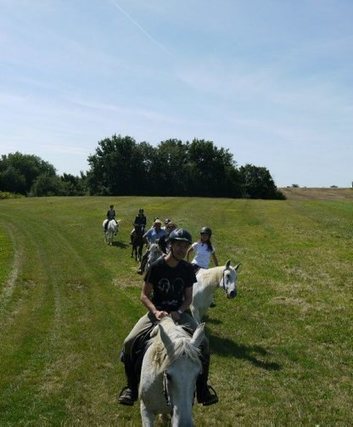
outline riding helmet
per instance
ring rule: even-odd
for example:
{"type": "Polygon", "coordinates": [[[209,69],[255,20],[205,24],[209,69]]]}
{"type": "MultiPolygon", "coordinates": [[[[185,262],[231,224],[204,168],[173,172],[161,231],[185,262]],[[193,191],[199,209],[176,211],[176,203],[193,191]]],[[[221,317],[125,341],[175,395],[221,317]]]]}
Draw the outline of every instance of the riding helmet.
{"type": "Polygon", "coordinates": [[[210,238],[212,234],[212,230],[208,227],[202,227],[200,231],[200,234],[206,234],[210,236],[210,238]]]}
{"type": "Polygon", "coordinates": [[[177,241],[185,241],[189,243],[190,245],[192,242],[192,237],[190,233],[186,230],[182,228],[177,228],[171,232],[169,236],[169,240],[170,242],[177,241]]]}

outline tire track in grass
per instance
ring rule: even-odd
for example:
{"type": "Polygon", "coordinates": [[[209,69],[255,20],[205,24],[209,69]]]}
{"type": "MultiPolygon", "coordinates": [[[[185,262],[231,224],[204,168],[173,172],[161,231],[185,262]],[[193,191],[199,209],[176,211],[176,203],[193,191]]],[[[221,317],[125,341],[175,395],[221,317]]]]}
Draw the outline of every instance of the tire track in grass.
{"type": "Polygon", "coordinates": [[[0,315],[3,313],[13,293],[17,278],[20,270],[23,251],[22,247],[18,247],[15,239],[12,225],[8,225],[8,230],[11,242],[14,249],[14,256],[10,272],[6,281],[2,289],[0,296],[0,315]]]}
{"type": "Polygon", "coordinates": [[[47,333],[51,326],[51,291],[47,274],[42,267],[39,241],[32,238],[33,230],[17,223],[12,225],[15,229],[14,236],[17,249],[21,248],[20,256],[21,260],[21,273],[17,275],[12,288],[11,297],[7,299],[7,309],[2,320],[1,340],[2,344],[1,350],[2,368],[0,368],[1,376],[1,409],[2,419],[15,423],[27,414],[32,402],[32,389],[36,380],[35,372],[41,369],[44,357],[38,350],[46,339],[47,333]],[[25,247],[23,242],[28,243],[25,247]]]}
{"type": "Polygon", "coordinates": [[[47,337],[38,348],[36,352],[43,355],[43,363],[40,370],[36,371],[36,385],[32,391],[34,405],[30,411],[33,417],[38,416],[38,407],[45,407],[39,413],[48,421],[55,419],[65,421],[70,414],[71,399],[77,392],[73,389],[77,386],[82,394],[85,390],[79,384],[81,380],[73,381],[73,377],[80,377],[81,362],[84,358],[79,355],[83,352],[75,345],[74,340],[84,341],[88,335],[83,327],[80,335],[72,333],[71,328],[75,322],[84,322],[89,316],[91,302],[84,291],[87,290],[84,279],[82,287],[79,281],[67,281],[72,274],[76,276],[81,274],[86,275],[85,269],[90,269],[82,265],[81,258],[59,231],[51,227],[50,231],[46,229],[37,230],[36,238],[42,243],[38,246],[41,257],[41,263],[45,265],[46,272],[53,291],[54,305],[54,314],[52,327],[48,331],[47,337]],[[64,265],[69,273],[61,272],[64,265]],[[49,231],[51,241],[45,238],[49,231]],[[53,410],[60,415],[56,417],[52,414],[53,410]],[[79,291],[79,295],[76,299],[77,291],[79,291]],[[52,243],[55,242],[55,251],[52,243]],[[68,265],[72,266],[69,270],[68,265]]]}
{"type": "MultiPolygon", "coordinates": [[[[35,235],[28,238],[36,241],[39,264],[43,265],[52,288],[54,303],[54,314],[51,327],[47,332],[47,336],[42,338],[42,344],[39,343],[36,353],[42,354],[43,362],[39,369],[28,359],[27,364],[27,369],[16,383],[24,381],[32,375],[37,377],[35,389],[31,388],[32,401],[42,405],[45,401],[48,407],[53,404],[63,413],[72,411],[72,415],[78,410],[75,406],[75,400],[88,399],[78,395],[85,394],[84,388],[79,392],[72,390],[72,376],[80,377],[84,368],[80,367],[80,358],[84,359],[86,351],[94,353],[88,342],[92,333],[97,337],[99,331],[93,331],[92,324],[96,315],[91,313],[92,307],[95,308],[94,293],[95,288],[94,283],[97,279],[97,273],[91,271],[91,265],[85,261],[79,250],[75,249],[65,236],[57,230],[50,230],[51,241],[55,241],[56,250],[54,255],[50,255],[53,251],[52,243],[45,240],[45,235],[49,230],[37,227],[35,235]],[[82,332],[80,337],[75,331],[71,331],[70,327],[75,321],[81,322],[82,332]],[[64,265],[69,263],[73,266],[62,277],[59,271],[64,265]],[[81,340],[81,348],[74,347],[73,343],[76,339],[81,340]],[[81,282],[72,278],[79,276],[85,277],[81,282]],[[72,402],[66,401],[69,394],[71,397],[72,402]]],[[[32,358],[36,359],[36,354],[32,354],[32,358]]],[[[35,411],[34,405],[30,412],[35,411]]]]}

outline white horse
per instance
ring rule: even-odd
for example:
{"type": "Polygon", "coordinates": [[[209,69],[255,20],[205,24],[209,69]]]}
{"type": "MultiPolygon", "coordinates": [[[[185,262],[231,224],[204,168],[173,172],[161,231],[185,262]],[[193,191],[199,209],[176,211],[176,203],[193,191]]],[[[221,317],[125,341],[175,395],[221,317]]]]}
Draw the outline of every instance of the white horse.
{"type": "Polygon", "coordinates": [[[145,268],[145,271],[147,271],[152,263],[157,260],[157,259],[163,255],[163,253],[158,243],[153,243],[149,245],[148,251],[149,251],[145,268]]]}
{"type": "Polygon", "coordinates": [[[227,298],[234,298],[237,294],[237,271],[240,265],[240,263],[233,267],[230,264],[230,260],[228,260],[225,266],[220,266],[208,269],[200,269],[196,276],[197,282],[193,286],[193,298],[190,308],[192,315],[199,324],[204,315],[205,315],[213,300],[215,290],[219,287],[225,291],[227,298]]]}
{"type": "Polygon", "coordinates": [[[164,317],[152,333],[152,340],[143,358],[139,390],[141,419],[143,427],[152,427],[156,414],[172,414],[172,426],[193,426],[192,411],[196,381],[201,371],[200,352],[199,347],[204,338],[204,323],[198,326],[192,337],[180,326],[176,325],[171,317],[164,317]]]}
{"type": "Polygon", "coordinates": [[[114,219],[110,220],[106,219],[102,223],[105,240],[108,245],[112,245],[113,239],[115,234],[117,234],[119,226],[119,221],[117,221],[114,219]],[[108,223],[107,227],[105,230],[105,226],[108,221],[108,223]]]}

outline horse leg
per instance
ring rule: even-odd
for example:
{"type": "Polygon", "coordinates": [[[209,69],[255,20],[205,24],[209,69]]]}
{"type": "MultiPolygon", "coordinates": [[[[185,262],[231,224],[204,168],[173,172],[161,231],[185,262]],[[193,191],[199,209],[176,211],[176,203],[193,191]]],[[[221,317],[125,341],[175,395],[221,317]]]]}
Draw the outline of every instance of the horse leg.
{"type": "Polygon", "coordinates": [[[155,417],[153,413],[154,412],[149,411],[146,406],[142,399],[140,403],[140,412],[141,416],[142,424],[143,427],[153,427],[154,423],[154,419],[155,417]]]}

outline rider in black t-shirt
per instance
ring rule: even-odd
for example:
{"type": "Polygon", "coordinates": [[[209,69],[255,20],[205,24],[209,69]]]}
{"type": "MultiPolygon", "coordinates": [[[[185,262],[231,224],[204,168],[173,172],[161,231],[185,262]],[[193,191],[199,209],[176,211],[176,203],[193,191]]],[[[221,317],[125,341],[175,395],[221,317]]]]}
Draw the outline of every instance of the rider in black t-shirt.
{"type": "MultiPolygon", "coordinates": [[[[136,324],[124,342],[121,359],[124,364],[127,381],[127,385],[121,392],[119,396],[119,403],[132,406],[137,399],[139,379],[135,369],[136,361],[136,343],[149,338],[149,333],[155,324],[164,317],[169,315],[178,323],[193,331],[197,328],[197,323],[187,311],[192,301],[192,287],[196,280],[192,265],[184,260],[188,248],[192,241],[191,235],[185,229],[176,229],[169,235],[170,249],[167,255],[158,259],[147,271],[140,299],[149,311],[136,324]]],[[[210,358],[208,340],[206,336],[200,348],[201,352],[202,372],[197,380],[196,389],[198,402],[204,405],[210,405],[218,402],[217,396],[213,389],[207,384],[210,358]]]]}
{"type": "Polygon", "coordinates": [[[135,231],[135,227],[140,227],[141,229],[142,234],[144,234],[147,222],[147,219],[145,215],[144,214],[144,209],[140,208],[137,215],[136,216],[133,224],[134,228],[131,230],[130,235],[130,240],[132,245],[133,243],[134,235],[135,231]]]}

